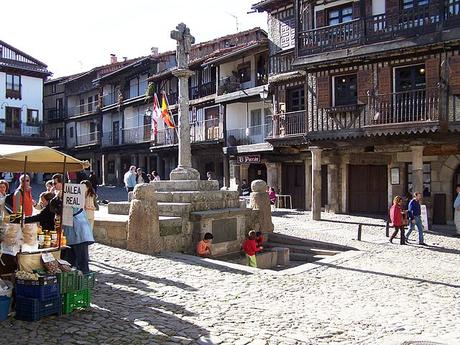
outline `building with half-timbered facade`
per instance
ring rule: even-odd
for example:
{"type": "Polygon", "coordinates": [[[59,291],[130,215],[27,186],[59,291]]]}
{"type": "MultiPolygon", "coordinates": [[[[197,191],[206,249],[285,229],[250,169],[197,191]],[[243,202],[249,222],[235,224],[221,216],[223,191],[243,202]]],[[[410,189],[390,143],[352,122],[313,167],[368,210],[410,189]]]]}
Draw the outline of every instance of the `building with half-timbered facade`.
{"type": "Polygon", "coordinates": [[[433,223],[442,224],[453,219],[452,205],[454,185],[460,181],[460,3],[456,0],[347,0],[327,1],[297,0],[291,1],[265,0],[253,5],[253,9],[267,12],[271,44],[270,55],[270,91],[275,100],[272,130],[266,139],[274,147],[273,162],[278,167],[268,179],[278,186],[283,194],[292,194],[296,208],[312,209],[314,218],[320,218],[321,208],[335,212],[385,214],[394,196],[416,191],[422,192],[433,223]]]}

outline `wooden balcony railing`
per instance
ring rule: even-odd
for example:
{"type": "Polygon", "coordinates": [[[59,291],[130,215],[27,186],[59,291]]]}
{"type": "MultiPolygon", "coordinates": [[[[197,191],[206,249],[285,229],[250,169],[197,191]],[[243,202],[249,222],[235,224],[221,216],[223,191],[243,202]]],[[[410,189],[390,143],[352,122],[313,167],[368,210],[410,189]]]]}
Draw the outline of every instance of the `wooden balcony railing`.
{"type": "MultiPolygon", "coordinates": [[[[328,133],[341,131],[342,133],[347,132],[370,130],[373,126],[380,126],[405,127],[425,124],[429,122],[436,122],[441,119],[440,92],[439,88],[424,89],[369,96],[367,104],[359,104],[325,108],[313,107],[306,111],[299,111],[277,114],[273,116],[272,129],[267,137],[272,138],[304,135],[312,133],[328,133]]],[[[448,114],[444,117],[450,122],[460,122],[460,103],[455,96],[451,96],[446,98],[448,114]]]]}
{"type": "Polygon", "coordinates": [[[269,75],[278,74],[294,71],[292,65],[295,59],[295,56],[294,51],[289,52],[291,53],[270,56],[269,69],[269,75]]]}
{"type": "Polygon", "coordinates": [[[368,43],[373,43],[391,40],[401,37],[407,38],[425,34],[437,32],[445,28],[455,27],[460,25],[460,0],[444,0],[442,1],[430,1],[430,4],[426,6],[420,6],[414,9],[400,11],[396,14],[381,14],[353,20],[348,22],[330,26],[322,27],[306,31],[301,31],[297,32],[298,54],[300,57],[368,43]]]}

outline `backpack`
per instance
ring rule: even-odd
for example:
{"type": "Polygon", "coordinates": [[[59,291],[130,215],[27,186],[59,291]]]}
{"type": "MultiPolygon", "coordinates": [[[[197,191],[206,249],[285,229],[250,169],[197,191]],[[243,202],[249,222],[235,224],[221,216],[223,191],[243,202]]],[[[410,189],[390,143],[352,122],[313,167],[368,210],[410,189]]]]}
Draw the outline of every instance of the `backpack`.
{"type": "Polygon", "coordinates": [[[14,193],[10,193],[6,195],[5,200],[5,208],[9,214],[14,213],[12,212],[13,208],[13,203],[14,193]]]}

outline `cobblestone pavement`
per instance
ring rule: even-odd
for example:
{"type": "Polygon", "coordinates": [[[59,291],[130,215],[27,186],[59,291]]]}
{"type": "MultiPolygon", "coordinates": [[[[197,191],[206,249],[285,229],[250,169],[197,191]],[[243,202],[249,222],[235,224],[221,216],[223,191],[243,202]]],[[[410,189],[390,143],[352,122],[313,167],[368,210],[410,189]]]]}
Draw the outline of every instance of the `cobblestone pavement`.
{"type": "Polygon", "coordinates": [[[203,260],[183,255],[146,256],[97,244],[91,247],[92,269],[98,272],[98,283],[94,292],[91,310],[76,312],[70,315],[48,318],[39,322],[27,323],[10,319],[0,324],[0,332],[3,344],[257,344],[401,344],[405,341],[434,341],[444,344],[460,345],[460,281],[458,268],[460,263],[460,239],[441,235],[427,234],[426,240],[430,247],[390,245],[384,235],[383,221],[377,219],[322,214],[325,220],[318,222],[309,221],[309,212],[278,212],[274,219],[276,231],[295,236],[349,245],[360,251],[341,254],[332,261],[309,263],[310,269],[298,274],[282,275],[260,270],[254,273],[243,270],[215,265],[203,260]],[[357,223],[364,223],[362,242],[355,241],[357,223]]]}

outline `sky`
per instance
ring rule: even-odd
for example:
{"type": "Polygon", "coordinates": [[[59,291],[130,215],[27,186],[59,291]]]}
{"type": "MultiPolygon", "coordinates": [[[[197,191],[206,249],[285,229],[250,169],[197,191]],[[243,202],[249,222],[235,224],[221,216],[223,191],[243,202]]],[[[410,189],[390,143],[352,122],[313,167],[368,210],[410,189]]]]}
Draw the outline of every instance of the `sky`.
{"type": "Polygon", "coordinates": [[[255,27],[267,28],[267,13],[246,13],[251,11],[251,5],[260,0],[133,0],[127,1],[113,0],[2,0],[1,7],[2,18],[0,28],[0,39],[45,63],[53,74],[53,78],[81,72],[110,62],[110,54],[114,52],[120,60],[124,57],[131,58],[148,55],[151,47],[158,47],[160,52],[175,49],[175,41],[170,38],[170,31],[175,29],[178,23],[183,22],[187,25],[198,43],[236,32],[241,31],[255,27]]]}

